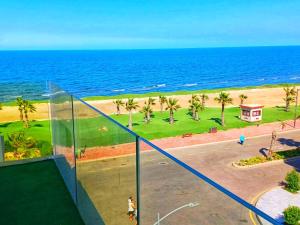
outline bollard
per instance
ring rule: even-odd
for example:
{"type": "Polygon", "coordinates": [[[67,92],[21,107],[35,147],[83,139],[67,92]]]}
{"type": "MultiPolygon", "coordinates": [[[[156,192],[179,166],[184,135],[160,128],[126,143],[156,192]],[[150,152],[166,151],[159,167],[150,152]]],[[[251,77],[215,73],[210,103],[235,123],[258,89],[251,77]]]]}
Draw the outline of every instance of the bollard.
{"type": "Polygon", "coordinates": [[[0,163],[3,162],[4,162],[4,153],[5,149],[4,138],[3,136],[0,136],[0,163]]]}

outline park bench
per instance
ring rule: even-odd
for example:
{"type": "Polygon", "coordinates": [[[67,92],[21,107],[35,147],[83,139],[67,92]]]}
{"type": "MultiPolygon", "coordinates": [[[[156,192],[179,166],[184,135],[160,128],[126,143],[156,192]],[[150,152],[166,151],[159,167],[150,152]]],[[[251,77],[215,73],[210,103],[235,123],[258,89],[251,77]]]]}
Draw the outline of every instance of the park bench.
{"type": "Polygon", "coordinates": [[[188,137],[192,137],[192,133],[186,133],[182,135],[182,138],[188,137]]]}

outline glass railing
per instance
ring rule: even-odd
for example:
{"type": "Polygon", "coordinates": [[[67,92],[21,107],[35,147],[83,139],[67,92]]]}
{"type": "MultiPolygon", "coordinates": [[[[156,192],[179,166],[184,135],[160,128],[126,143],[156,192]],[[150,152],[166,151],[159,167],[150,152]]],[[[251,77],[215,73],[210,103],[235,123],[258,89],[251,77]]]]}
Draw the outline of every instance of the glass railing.
{"type": "Polygon", "coordinates": [[[249,224],[258,223],[257,215],[272,224],[279,224],[275,220],[196,170],[169,153],[159,148],[152,143],[141,137],[92,106],[81,100],[74,97],[52,84],[51,105],[51,111],[54,152],[57,164],[83,219],[87,225],[119,225],[134,224],[137,220],[139,225],[186,224],[249,224]]]}
{"type": "Polygon", "coordinates": [[[26,82],[7,83],[0,83],[0,102],[1,106],[0,111],[0,165],[11,165],[35,161],[47,158],[52,156],[51,135],[49,119],[49,103],[48,105],[49,96],[45,81],[32,83],[26,82]]]}
{"type": "Polygon", "coordinates": [[[136,137],[132,134],[123,129],[109,119],[96,111],[80,100],[74,100],[75,141],[77,172],[77,205],[86,224],[90,225],[105,224],[109,225],[113,224],[117,225],[122,224],[122,225],[131,224],[127,214],[128,200],[129,196],[136,200],[136,162],[135,158],[136,148],[136,137]]]}

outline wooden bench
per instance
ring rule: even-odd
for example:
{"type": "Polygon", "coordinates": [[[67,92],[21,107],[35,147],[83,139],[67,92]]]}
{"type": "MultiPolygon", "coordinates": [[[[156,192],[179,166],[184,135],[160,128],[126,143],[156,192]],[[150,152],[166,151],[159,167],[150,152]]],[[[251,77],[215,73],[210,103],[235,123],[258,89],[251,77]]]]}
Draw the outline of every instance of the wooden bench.
{"type": "Polygon", "coordinates": [[[182,135],[182,138],[188,137],[192,137],[192,133],[186,133],[182,135]]]}

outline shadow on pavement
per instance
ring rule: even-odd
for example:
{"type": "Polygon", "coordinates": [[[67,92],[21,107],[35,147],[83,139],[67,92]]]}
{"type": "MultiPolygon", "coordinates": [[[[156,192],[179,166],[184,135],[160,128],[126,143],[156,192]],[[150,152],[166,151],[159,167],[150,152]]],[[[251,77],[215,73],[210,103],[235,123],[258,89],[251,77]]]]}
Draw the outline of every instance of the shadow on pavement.
{"type": "Polygon", "coordinates": [[[292,147],[300,147],[300,142],[298,141],[292,140],[294,139],[279,138],[277,140],[280,144],[285,145],[292,147]]]}

